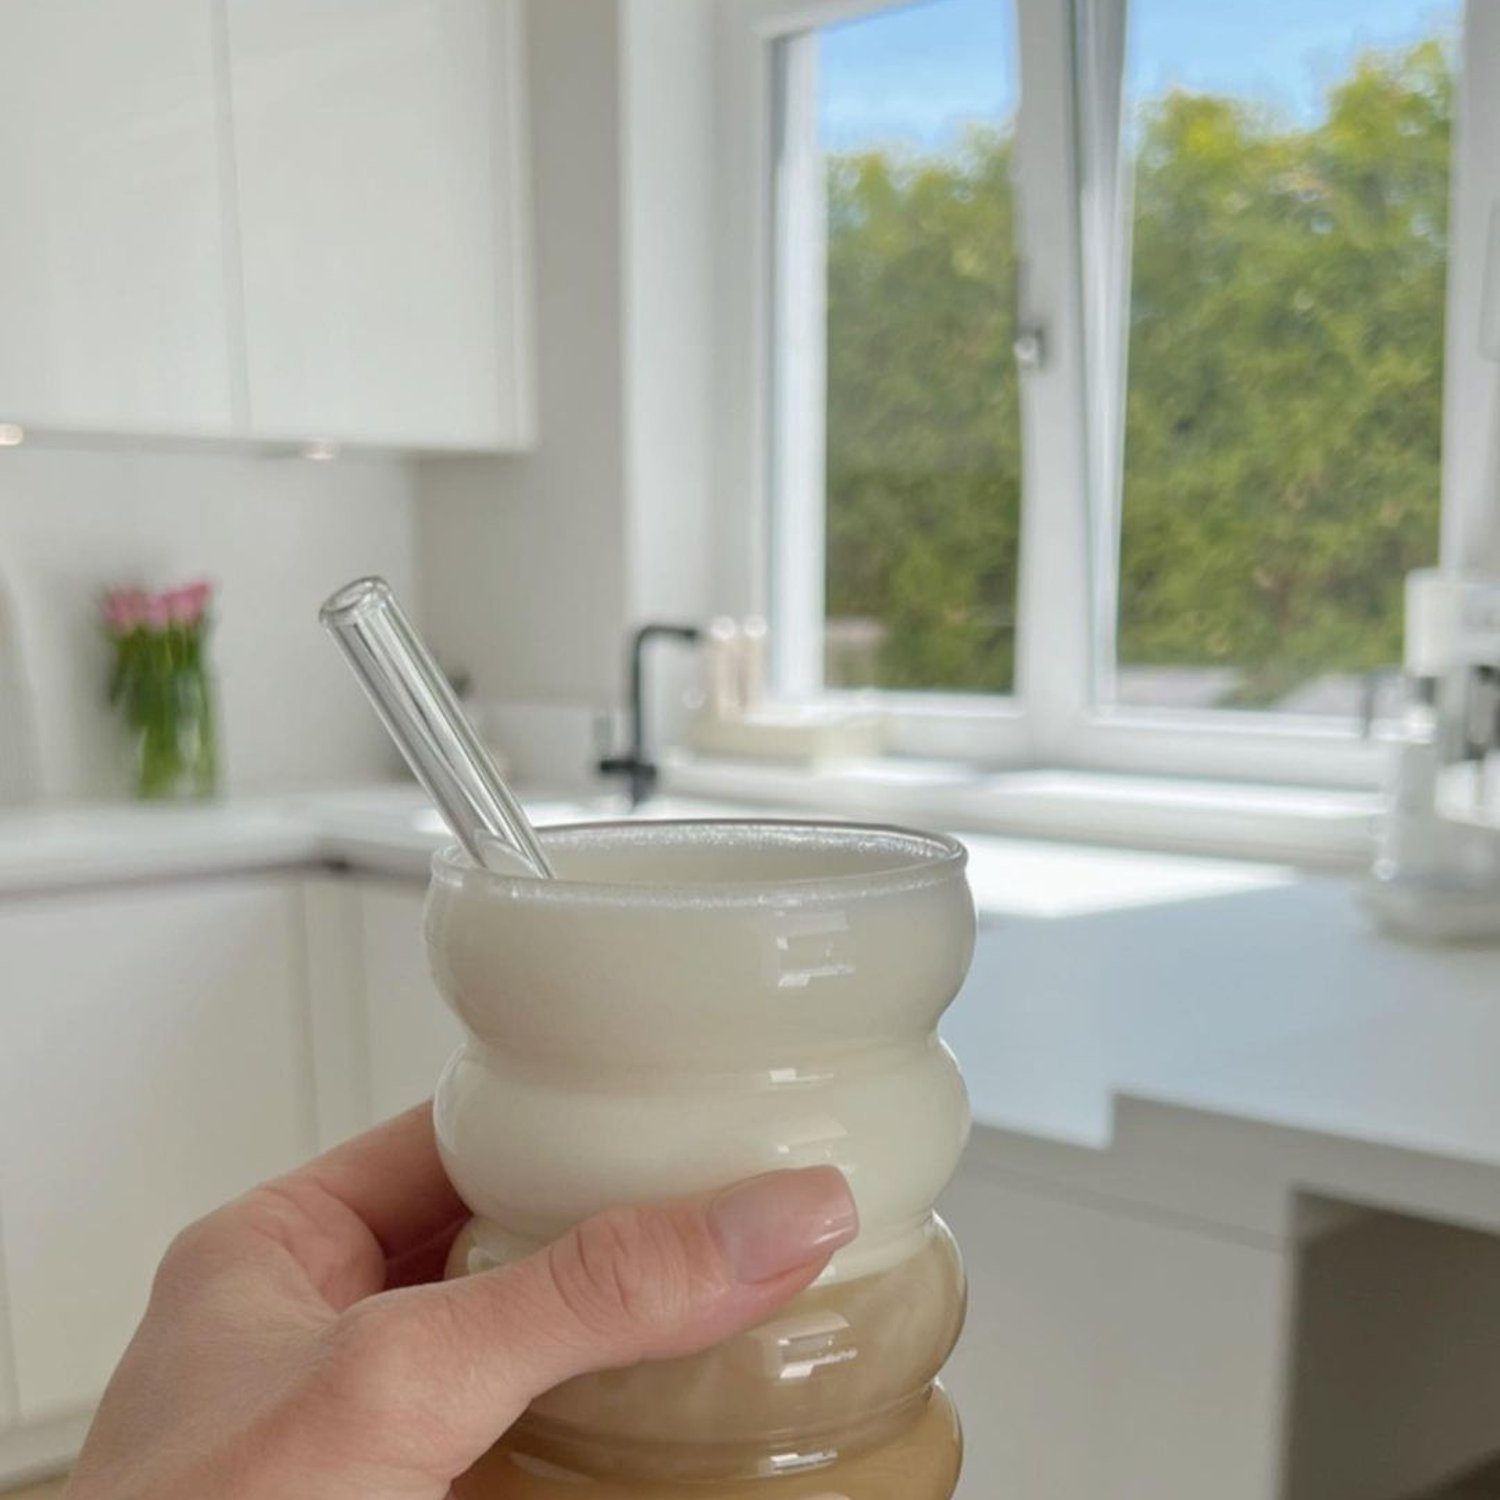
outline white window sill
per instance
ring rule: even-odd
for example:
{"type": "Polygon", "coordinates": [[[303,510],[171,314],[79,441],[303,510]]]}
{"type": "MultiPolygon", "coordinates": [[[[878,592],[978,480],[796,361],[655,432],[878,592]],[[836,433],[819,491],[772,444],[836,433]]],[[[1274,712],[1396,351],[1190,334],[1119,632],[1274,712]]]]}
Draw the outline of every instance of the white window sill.
{"type": "Polygon", "coordinates": [[[855,761],[816,768],[675,754],[664,764],[665,789],[680,796],[780,805],[860,817],[900,818],[960,830],[1289,862],[1321,868],[1356,870],[1368,865],[1382,799],[1374,792],[1043,769],[993,772],[953,763],[907,759],[855,761]]]}

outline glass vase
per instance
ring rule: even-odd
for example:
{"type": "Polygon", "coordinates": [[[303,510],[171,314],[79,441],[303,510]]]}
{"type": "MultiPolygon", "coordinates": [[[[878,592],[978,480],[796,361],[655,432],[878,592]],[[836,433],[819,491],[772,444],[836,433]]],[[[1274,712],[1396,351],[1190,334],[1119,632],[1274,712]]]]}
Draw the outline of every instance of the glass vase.
{"type": "Polygon", "coordinates": [[[217,791],[218,771],[217,732],[211,676],[200,664],[190,664],[160,674],[140,684],[129,733],[130,769],[135,794],[143,800],[188,800],[209,798],[217,791]]]}

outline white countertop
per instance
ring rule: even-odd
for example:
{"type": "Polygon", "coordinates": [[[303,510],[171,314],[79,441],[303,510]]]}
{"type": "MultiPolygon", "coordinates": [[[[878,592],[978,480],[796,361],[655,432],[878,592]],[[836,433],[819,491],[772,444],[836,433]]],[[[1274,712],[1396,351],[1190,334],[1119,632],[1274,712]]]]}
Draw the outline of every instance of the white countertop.
{"type": "MultiPolygon", "coordinates": [[[[1347,881],[1303,875],[1284,867],[982,836],[966,837],[984,934],[973,976],[944,1028],[964,1064],[977,1121],[1030,1138],[1097,1150],[1109,1146],[1119,1110],[1131,1101],[1500,1169],[1500,949],[1416,949],[1375,934],[1347,881]]],[[[419,881],[444,833],[416,789],[395,788],[213,806],[74,808],[0,816],[0,895],[332,862],[419,881]]],[[[608,814],[607,806],[528,798],[541,824],[608,814]]],[[[746,812],[723,804],[662,800],[651,809],[659,816],[746,812]]]]}
{"type": "MultiPolygon", "coordinates": [[[[400,785],[277,798],[180,805],[99,804],[0,813],[0,895],[317,862],[335,862],[398,876],[425,880],[432,854],[450,838],[434,810],[415,786],[400,785]]],[[[970,876],[981,920],[1014,915],[1057,917],[1277,887],[1294,878],[1287,867],[1062,844],[987,835],[964,835],[971,853],[970,876]]],[[[534,823],[549,824],[626,815],[623,803],[609,798],[578,800],[554,794],[523,798],[534,823]]],[[[765,809],[717,800],[654,798],[639,815],[654,818],[724,816],[811,816],[806,809],[765,809]]]]}
{"type": "Polygon", "coordinates": [[[271,801],[198,805],[84,805],[0,813],[0,896],[236,871],[310,862],[320,856],[321,838],[317,826],[286,803],[271,801]]]}
{"type": "Polygon", "coordinates": [[[944,1035],[967,1064],[976,1117],[997,1126],[1097,1147],[1109,1144],[1119,1100],[1138,1099],[1500,1167],[1500,949],[1415,949],[1376,934],[1346,881],[1297,877],[1280,885],[1051,918],[1010,920],[981,950],[970,985],[947,1019],[944,1035]]]}
{"type": "MultiPolygon", "coordinates": [[[[425,880],[433,851],[449,840],[438,817],[416,786],[399,785],[328,793],[195,804],[84,804],[0,813],[0,896],[127,882],[144,882],[311,863],[344,863],[374,871],[425,880]]],[[[538,822],[556,822],[589,815],[585,806],[544,798],[531,805],[538,822]]]]}

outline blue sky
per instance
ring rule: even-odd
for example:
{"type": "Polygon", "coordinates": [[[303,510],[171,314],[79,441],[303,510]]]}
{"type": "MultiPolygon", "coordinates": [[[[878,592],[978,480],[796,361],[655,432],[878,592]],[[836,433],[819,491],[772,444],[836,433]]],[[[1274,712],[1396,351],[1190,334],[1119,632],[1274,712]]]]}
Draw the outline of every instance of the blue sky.
{"type": "MultiPolygon", "coordinates": [[[[1325,87],[1363,47],[1402,44],[1439,28],[1456,29],[1457,0],[1132,0],[1130,89],[1136,99],[1176,86],[1253,96],[1301,119],[1316,117],[1325,87]]],[[[926,148],[944,145],[966,121],[1005,119],[1016,101],[1014,14],[1012,0],[927,0],[911,7],[826,29],[821,50],[824,142],[835,150],[898,142],[926,148]]]]}

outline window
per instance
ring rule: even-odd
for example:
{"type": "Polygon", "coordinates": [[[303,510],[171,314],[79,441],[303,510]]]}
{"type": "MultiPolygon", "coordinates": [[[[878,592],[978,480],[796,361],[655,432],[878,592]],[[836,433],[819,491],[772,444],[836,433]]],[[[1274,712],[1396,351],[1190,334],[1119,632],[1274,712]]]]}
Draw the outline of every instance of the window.
{"type": "Polygon", "coordinates": [[[1458,71],[1500,80],[1500,29],[1462,0],[1220,0],[921,0],[730,0],[738,86],[726,87],[726,309],[729,427],[742,440],[725,465],[745,519],[726,566],[772,615],[778,685],[791,697],[856,688],[880,694],[903,749],[984,759],[1334,782],[1370,781],[1381,763],[1368,732],[1394,698],[1405,574],[1435,561],[1450,524],[1443,493],[1478,512],[1473,455],[1489,448],[1487,389],[1444,388],[1445,326],[1478,326],[1484,253],[1451,242],[1450,183],[1479,170],[1475,143],[1452,165],[1458,71]],[[1457,432],[1466,455],[1460,487],[1442,443],[1457,432]]]}
{"type": "Polygon", "coordinates": [[[785,45],[814,50],[818,77],[815,154],[820,161],[826,225],[824,423],[826,454],[820,495],[825,529],[823,664],[827,686],[1009,693],[1013,684],[1021,484],[1018,380],[1011,355],[1017,272],[1011,167],[1015,144],[1014,25],[1010,8],[990,0],[936,0],[825,28],[785,45]]]}
{"type": "Polygon", "coordinates": [[[1400,663],[1403,577],[1438,558],[1443,345],[1451,120],[1459,8],[1430,0],[1324,0],[1299,6],[1295,26],[1270,17],[1262,0],[1224,0],[1194,25],[1180,0],[1132,0],[1126,81],[1126,141],[1133,176],[1116,691],[1118,702],[1155,708],[1252,709],[1353,718],[1379,675],[1400,663]]]}

